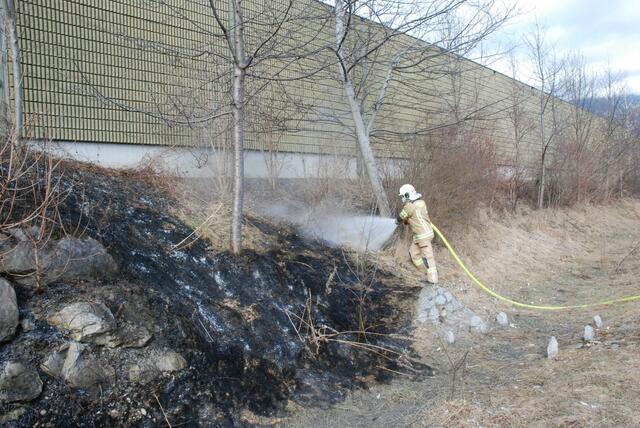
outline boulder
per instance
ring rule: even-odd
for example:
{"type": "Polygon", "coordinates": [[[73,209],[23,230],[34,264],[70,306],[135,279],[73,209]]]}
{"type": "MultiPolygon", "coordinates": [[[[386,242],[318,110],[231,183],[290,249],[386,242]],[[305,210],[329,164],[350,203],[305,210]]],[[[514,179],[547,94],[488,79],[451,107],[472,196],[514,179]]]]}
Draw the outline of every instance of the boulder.
{"type": "Polygon", "coordinates": [[[110,344],[110,338],[108,334],[114,331],[116,327],[116,322],[110,310],[103,303],[77,302],[65,307],[57,313],[47,319],[49,323],[60,329],[68,330],[71,338],[78,341],[87,342],[94,342],[100,344],[110,344]]]}
{"type": "Polygon", "coordinates": [[[65,307],[57,313],[48,318],[48,322],[60,329],[68,331],[71,338],[84,343],[93,343],[113,348],[118,347],[144,347],[154,335],[146,327],[130,320],[123,320],[122,325],[118,326],[116,321],[110,310],[103,303],[77,302],[65,307]]]}
{"type": "Polygon", "coordinates": [[[60,278],[66,280],[100,278],[109,277],[117,272],[117,266],[114,260],[100,243],[91,238],[82,238],[66,237],[56,242],[55,247],[48,255],[46,272],[48,277],[53,280],[60,278]]]}
{"type": "Polygon", "coordinates": [[[90,388],[105,383],[109,383],[114,379],[115,373],[114,369],[108,365],[104,365],[86,351],[87,346],[76,342],[72,342],[62,346],[50,354],[41,367],[43,371],[53,377],[62,378],[73,387],[78,388],[90,388]]]}
{"type": "Polygon", "coordinates": [[[43,384],[36,370],[30,367],[25,366],[18,362],[8,362],[0,376],[0,402],[7,402],[30,401],[38,397],[42,391],[43,384]]]}
{"type": "Polygon", "coordinates": [[[13,336],[19,321],[19,313],[15,291],[9,282],[0,278],[0,342],[7,340],[13,336]]]}
{"type": "Polygon", "coordinates": [[[72,386],[78,388],[89,388],[110,380],[115,377],[115,371],[111,367],[101,364],[94,358],[85,352],[86,346],[73,341],[69,346],[62,369],[62,377],[72,386]]]}
{"type": "Polygon", "coordinates": [[[35,279],[30,275],[38,270],[40,285],[44,285],[57,280],[64,280],[68,281],[82,279],[102,278],[112,275],[117,272],[117,265],[101,244],[92,238],[83,238],[67,237],[57,240],[50,239],[39,242],[37,236],[37,229],[30,231],[19,229],[14,229],[9,238],[0,241],[0,271],[9,274],[25,276],[17,280],[21,283],[28,284],[35,284],[35,279]]]}
{"type": "Polygon", "coordinates": [[[61,346],[56,350],[51,353],[44,362],[40,365],[40,369],[44,372],[50,376],[55,377],[61,377],[64,364],[69,346],[68,343],[61,346]]]}

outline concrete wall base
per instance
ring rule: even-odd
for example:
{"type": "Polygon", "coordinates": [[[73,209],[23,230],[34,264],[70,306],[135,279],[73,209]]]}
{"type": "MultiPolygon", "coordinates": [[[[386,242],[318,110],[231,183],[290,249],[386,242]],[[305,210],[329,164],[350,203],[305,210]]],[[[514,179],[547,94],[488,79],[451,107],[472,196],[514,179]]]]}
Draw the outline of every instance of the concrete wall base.
{"type": "MultiPolygon", "coordinates": [[[[165,146],[77,142],[53,142],[50,149],[58,156],[93,163],[101,166],[115,168],[134,168],[150,163],[157,165],[168,172],[189,177],[202,178],[233,174],[232,154],[208,149],[184,148],[169,148],[165,146]]],[[[247,150],[245,154],[245,178],[267,178],[271,177],[290,178],[333,177],[357,178],[356,159],[343,156],[285,153],[270,154],[266,152],[247,150]]]]}

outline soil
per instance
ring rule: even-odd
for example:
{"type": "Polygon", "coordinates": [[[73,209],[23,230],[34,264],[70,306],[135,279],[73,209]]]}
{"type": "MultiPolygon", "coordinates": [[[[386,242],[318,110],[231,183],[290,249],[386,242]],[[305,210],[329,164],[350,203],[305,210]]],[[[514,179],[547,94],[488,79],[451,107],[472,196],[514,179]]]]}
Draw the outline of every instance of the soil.
{"type": "MultiPolygon", "coordinates": [[[[409,265],[404,242],[387,250],[374,262],[302,237],[294,229],[251,217],[246,221],[262,240],[237,258],[204,239],[188,240],[194,229],[175,216],[177,198],[145,183],[144,177],[78,167],[63,180],[72,191],[61,207],[61,218],[79,234],[87,234],[103,243],[122,268],[115,280],[52,284],[38,294],[28,287],[17,287],[22,319],[34,320],[35,329],[19,332],[13,341],[0,347],[0,360],[17,359],[37,367],[50,352],[68,339],[44,321],[45,316],[76,300],[103,301],[119,319],[145,324],[154,335],[149,348],[167,348],[179,352],[189,362],[186,370],[161,376],[144,385],[128,382],[126,368],[146,357],[144,349],[109,349],[91,344],[91,354],[117,369],[114,382],[94,390],[74,389],[41,373],[45,384],[43,393],[34,403],[0,405],[0,414],[25,411],[7,426],[281,426],[301,427],[478,426],[640,426],[640,316],[639,303],[553,313],[518,310],[501,304],[479,291],[462,276],[442,248],[435,247],[442,284],[471,309],[491,322],[499,310],[509,314],[510,327],[493,326],[487,335],[460,334],[453,346],[444,343],[430,326],[412,327],[412,306],[425,280],[409,265]],[[596,342],[584,344],[581,332],[597,313],[604,319],[604,327],[596,330],[596,342]],[[546,359],[547,340],[552,335],[557,337],[561,352],[556,360],[546,359]]],[[[621,201],[608,206],[527,212],[498,217],[481,216],[477,224],[447,236],[473,271],[502,294],[535,304],[572,304],[638,294],[640,209],[638,201],[621,201]]]]}
{"type": "Polygon", "coordinates": [[[354,263],[348,253],[300,237],[294,229],[253,219],[249,222],[270,237],[271,246],[261,252],[246,251],[240,256],[213,251],[205,240],[185,241],[193,230],[170,214],[176,200],[135,177],[88,167],[68,169],[61,186],[72,190],[60,206],[60,217],[79,234],[89,235],[105,245],[121,269],[115,280],[51,284],[38,294],[28,287],[17,287],[22,318],[35,319],[35,330],[19,333],[13,341],[0,347],[0,360],[18,359],[37,367],[51,351],[66,341],[62,334],[47,324],[45,318],[62,307],[79,300],[104,302],[118,318],[128,317],[147,326],[155,334],[149,347],[174,349],[186,358],[189,368],[173,375],[164,375],[143,386],[127,380],[127,367],[146,356],[140,349],[109,350],[92,344],[90,353],[115,368],[115,381],[96,390],[76,390],[41,373],[46,383],[41,398],[27,405],[1,404],[0,415],[25,406],[26,412],[8,426],[157,426],[169,422],[174,426],[238,426],[258,424],[256,418],[284,417],[293,406],[329,406],[341,401],[349,390],[389,379],[396,373],[420,378],[430,373],[429,367],[414,360],[407,337],[412,314],[397,309],[401,303],[413,300],[420,287],[405,287],[400,279],[367,263],[354,263]]]}

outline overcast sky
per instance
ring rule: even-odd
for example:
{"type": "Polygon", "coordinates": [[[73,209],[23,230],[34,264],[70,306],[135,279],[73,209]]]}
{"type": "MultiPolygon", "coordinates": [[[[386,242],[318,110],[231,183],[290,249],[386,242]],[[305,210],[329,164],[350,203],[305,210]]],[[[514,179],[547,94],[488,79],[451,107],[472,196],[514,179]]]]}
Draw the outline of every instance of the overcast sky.
{"type": "MultiPolygon", "coordinates": [[[[502,46],[510,42],[520,44],[520,61],[524,60],[522,38],[534,28],[536,20],[547,29],[547,39],[554,43],[559,56],[578,50],[584,55],[588,63],[595,69],[605,69],[609,63],[613,71],[623,71],[626,75],[627,88],[632,92],[640,94],[640,0],[517,0],[521,13],[493,40],[499,40],[502,46]]],[[[501,60],[489,66],[506,74],[511,74],[507,60],[501,60]]],[[[526,71],[522,70],[521,80],[527,81],[526,71]]],[[[516,3],[516,0],[502,0],[508,4],[516,3]]]]}

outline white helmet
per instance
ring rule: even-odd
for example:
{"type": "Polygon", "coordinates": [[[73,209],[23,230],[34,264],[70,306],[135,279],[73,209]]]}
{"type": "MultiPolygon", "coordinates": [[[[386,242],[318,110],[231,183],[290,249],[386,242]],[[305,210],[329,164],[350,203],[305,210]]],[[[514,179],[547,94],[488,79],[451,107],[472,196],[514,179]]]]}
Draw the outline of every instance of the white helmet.
{"type": "Polygon", "coordinates": [[[403,202],[406,202],[407,200],[414,201],[421,198],[422,196],[421,194],[416,192],[415,188],[410,184],[404,184],[404,185],[400,187],[398,196],[401,197],[403,202]]]}

